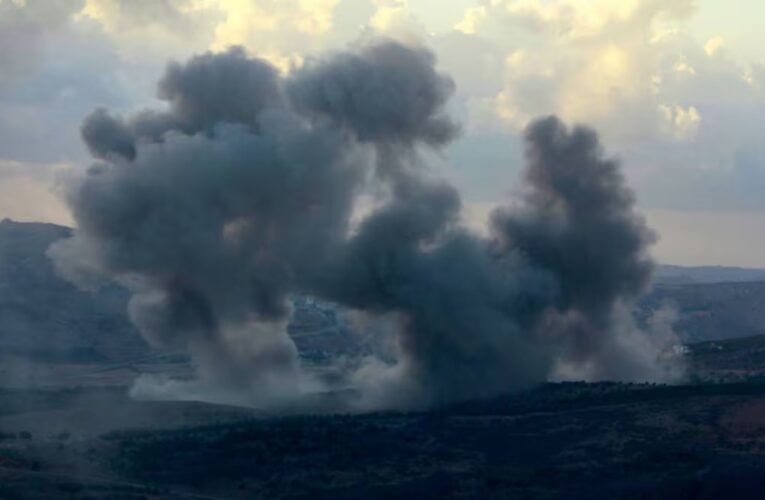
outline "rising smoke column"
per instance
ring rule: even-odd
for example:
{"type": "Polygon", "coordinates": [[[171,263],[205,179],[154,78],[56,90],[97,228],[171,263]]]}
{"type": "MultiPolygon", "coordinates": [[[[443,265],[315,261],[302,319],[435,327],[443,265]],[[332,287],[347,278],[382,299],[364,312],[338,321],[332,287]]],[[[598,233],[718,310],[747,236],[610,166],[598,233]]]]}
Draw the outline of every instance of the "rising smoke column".
{"type": "Polygon", "coordinates": [[[68,200],[78,226],[74,237],[53,247],[50,252],[65,275],[85,285],[103,279],[121,281],[134,291],[129,315],[147,339],[157,347],[190,350],[205,380],[222,387],[254,388],[257,397],[294,393],[299,382],[295,349],[285,330],[290,311],[288,296],[309,287],[317,269],[344,245],[354,200],[374,166],[375,148],[370,143],[391,143],[389,157],[396,158],[419,143],[444,143],[453,133],[451,122],[443,116],[443,106],[453,89],[451,80],[436,73],[432,54],[391,42],[373,43],[357,53],[342,53],[308,64],[304,70],[285,80],[269,63],[246,57],[241,49],[195,57],[185,64],[171,63],[159,85],[159,97],[169,102],[166,111],[144,111],[124,119],[99,109],[82,124],[83,139],[98,162],[69,189],[68,200]],[[322,114],[324,105],[345,107],[347,117],[367,116],[368,136],[355,133],[343,123],[329,118],[343,115],[343,110],[322,114]],[[329,81],[322,75],[332,75],[340,62],[354,66],[373,86],[359,89],[353,79],[329,81]],[[374,104],[368,99],[382,89],[397,99],[409,99],[403,107],[389,99],[374,104]],[[388,123],[376,118],[388,105],[407,112],[388,113],[388,123]]]}
{"type": "MultiPolygon", "coordinates": [[[[332,255],[307,284],[307,292],[369,314],[393,314],[398,322],[399,363],[381,370],[362,371],[357,379],[374,405],[389,406],[436,403],[465,397],[492,394],[544,379],[546,372],[544,354],[524,333],[517,319],[523,314],[515,304],[503,304],[527,271],[508,272],[511,265],[491,259],[487,243],[476,239],[459,227],[461,200],[455,188],[433,175],[418,153],[418,144],[440,149],[457,137],[458,129],[443,110],[455,87],[451,79],[433,72],[434,59],[432,54],[398,45],[382,45],[362,55],[342,54],[319,61],[295,73],[286,90],[301,111],[320,123],[331,123],[349,132],[359,143],[372,145],[375,156],[375,185],[384,192],[383,202],[332,255]]],[[[529,301],[547,301],[536,296],[537,283],[531,283],[526,295],[529,301]]]]}
{"type": "Polygon", "coordinates": [[[481,240],[459,227],[460,196],[452,186],[431,177],[412,146],[416,139],[437,148],[452,140],[457,130],[438,111],[451,91],[451,82],[435,76],[413,78],[423,66],[405,63],[407,57],[395,57],[401,72],[375,70],[376,57],[362,63],[351,54],[302,70],[288,90],[301,109],[350,130],[359,141],[373,143],[377,154],[377,173],[388,188],[388,201],[365,219],[355,233],[328,264],[318,268],[325,276],[311,292],[350,307],[376,314],[396,314],[399,324],[400,363],[391,369],[371,373],[371,378],[385,378],[382,397],[396,404],[403,399],[431,402],[494,394],[515,386],[538,382],[561,368],[582,377],[619,379],[663,376],[656,364],[656,349],[634,325],[629,307],[648,285],[653,265],[646,251],[655,238],[634,209],[634,200],[615,161],[604,158],[596,133],[581,126],[570,131],[555,117],[531,123],[526,134],[528,166],[524,181],[526,192],[520,204],[498,210],[491,219],[493,239],[481,240]],[[410,79],[405,86],[391,86],[391,78],[410,79]],[[434,117],[417,121],[410,110],[429,109],[416,117],[434,117]],[[425,90],[408,82],[428,82],[425,90]]]}
{"type": "Polygon", "coordinates": [[[547,271],[554,277],[558,290],[552,302],[537,321],[538,336],[550,344],[556,360],[584,378],[633,379],[647,376],[665,377],[655,360],[656,351],[643,343],[644,337],[637,329],[629,309],[649,285],[654,265],[648,253],[649,246],[655,241],[655,235],[636,211],[634,195],[627,186],[616,161],[605,158],[596,133],[582,125],[569,130],[556,118],[550,117],[531,123],[525,133],[527,166],[524,176],[522,203],[495,211],[491,219],[492,231],[501,252],[514,251],[523,255],[527,265],[547,271]]]}
{"type": "Polygon", "coordinates": [[[82,136],[97,161],[70,189],[67,198],[78,224],[74,237],[52,246],[50,253],[66,277],[85,285],[113,279],[133,289],[129,315],[152,345],[190,351],[205,385],[246,394],[254,405],[299,397],[304,387],[294,346],[286,332],[292,294],[308,294],[368,314],[394,317],[399,360],[392,366],[367,365],[354,377],[365,396],[362,404],[374,406],[419,406],[496,393],[547,379],[562,367],[592,377],[655,377],[656,349],[632,323],[628,305],[645,287],[652,265],[646,254],[652,236],[634,212],[633,200],[614,162],[603,159],[595,133],[581,127],[569,131],[553,117],[531,125],[527,133],[528,156],[527,193],[518,205],[494,213],[491,238],[479,238],[460,226],[460,194],[428,168],[420,154],[423,148],[439,150],[456,138],[458,129],[445,111],[455,83],[436,71],[432,53],[390,41],[374,41],[358,51],[334,53],[311,61],[284,78],[267,62],[247,57],[241,49],[193,57],[187,64],[172,63],[159,84],[159,96],[168,102],[167,110],[147,111],[125,118],[98,109],[83,123],[82,136]],[[375,194],[378,206],[355,227],[349,223],[360,194],[375,194]]]}
{"type": "Polygon", "coordinates": [[[297,355],[285,328],[290,309],[288,294],[294,290],[296,276],[314,259],[318,260],[346,234],[353,195],[366,172],[362,156],[340,131],[328,126],[314,125],[292,111],[283,98],[281,76],[266,62],[245,57],[239,48],[219,54],[197,56],[185,65],[171,64],[160,84],[160,96],[169,101],[168,111],[143,112],[123,120],[98,110],[85,121],[81,132],[92,153],[100,159],[69,191],[68,200],[78,225],[75,237],[57,245],[50,251],[65,274],[81,282],[94,277],[121,281],[134,291],[129,315],[153,346],[191,351],[205,381],[224,387],[252,388],[259,398],[294,393],[297,382],[297,355]]]}
{"type": "Polygon", "coordinates": [[[666,379],[674,375],[659,358],[668,338],[638,330],[630,309],[648,286],[653,266],[647,250],[655,237],[634,209],[634,199],[615,161],[604,158],[595,132],[582,126],[569,131],[557,118],[545,118],[531,124],[526,131],[527,163],[524,180],[524,194],[520,202],[497,210],[491,216],[491,238],[484,240],[468,233],[458,225],[459,198],[451,187],[419,177],[413,183],[407,173],[397,172],[394,193],[388,204],[366,218],[328,271],[328,280],[321,292],[336,301],[364,311],[398,314],[401,355],[398,366],[370,373],[387,380],[379,396],[391,404],[400,404],[401,399],[432,403],[496,394],[558,375],[611,380],[666,379]]]}

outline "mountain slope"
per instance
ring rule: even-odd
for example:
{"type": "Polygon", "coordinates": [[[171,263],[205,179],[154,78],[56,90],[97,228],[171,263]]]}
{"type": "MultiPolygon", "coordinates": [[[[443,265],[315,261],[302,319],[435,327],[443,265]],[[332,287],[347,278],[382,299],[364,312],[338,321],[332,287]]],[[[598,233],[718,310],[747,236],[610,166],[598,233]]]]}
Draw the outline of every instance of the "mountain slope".
{"type": "Polygon", "coordinates": [[[116,361],[142,355],[148,348],[125,314],[128,295],[125,290],[114,286],[104,288],[97,293],[84,292],[59,277],[45,252],[51,243],[70,234],[69,228],[49,224],[33,223],[17,223],[6,219],[0,222],[0,352],[21,354],[49,361],[116,361]]]}

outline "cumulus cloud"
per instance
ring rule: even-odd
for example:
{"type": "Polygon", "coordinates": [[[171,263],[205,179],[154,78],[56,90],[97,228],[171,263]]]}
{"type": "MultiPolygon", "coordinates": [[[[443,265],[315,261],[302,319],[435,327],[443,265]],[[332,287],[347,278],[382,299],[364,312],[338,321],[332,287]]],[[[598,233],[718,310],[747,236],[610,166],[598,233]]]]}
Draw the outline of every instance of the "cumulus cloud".
{"type": "Polygon", "coordinates": [[[129,86],[122,76],[119,63],[110,40],[93,24],[78,20],[77,14],[82,7],[83,2],[67,0],[47,2],[31,0],[20,4],[4,2],[0,7],[0,38],[5,39],[0,45],[0,148],[4,158],[21,162],[50,163],[85,161],[87,155],[78,138],[77,129],[82,117],[92,109],[95,103],[113,106],[122,104],[130,95],[129,86]],[[3,57],[6,52],[14,57],[10,59],[3,57]]]}
{"type": "Polygon", "coordinates": [[[268,60],[283,70],[288,70],[291,65],[299,64],[304,54],[320,48],[333,26],[334,12],[340,0],[291,0],[285,1],[263,0],[206,0],[199,5],[211,12],[216,12],[223,19],[214,27],[214,36],[210,47],[214,50],[224,50],[233,45],[243,46],[260,57],[268,60]]]}
{"type": "Polygon", "coordinates": [[[704,51],[709,57],[713,57],[719,53],[724,49],[725,45],[724,39],[720,36],[715,36],[707,41],[704,45],[704,51]]]}
{"type": "Polygon", "coordinates": [[[37,68],[43,57],[46,40],[51,33],[61,28],[78,9],[81,2],[70,0],[53,0],[48,2],[40,0],[30,0],[22,2],[8,0],[0,3],[0,92],[6,86],[19,81],[37,68]]]}
{"type": "Polygon", "coordinates": [[[686,109],[679,106],[672,106],[660,105],[659,109],[663,115],[663,124],[666,128],[667,135],[674,138],[679,141],[685,141],[693,138],[696,134],[700,125],[702,118],[698,111],[694,106],[690,106],[686,109]]]}
{"type": "MultiPolygon", "coordinates": [[[[667,3],[646,0],[631,2],[598,1],[585,3],[562,0],[549,2],[509,0],[502,2],[492,2],[469,11],[459,27],[464,31],[479,36],[502,40],[498,31],[503,27],[511,33],[520,32],[521,47],[508,52],[505,62],[505,87],[494,100],[498,115],[514,127],[523,127],[532,117],[542,113],[557,113],[570,120],[585,120],[605,130],[613,140],[631,140],[649,137],[666,129],[666,109],[674,108],[682,103],[662,101],[665,97],[657,87],[663,75],[665,37],[671,37],[666,24],[677,19],[683,19],[693,13],[695,2],[689,1],[667,3]]],[[[671,128],[670,137],[677,139],[680,135],[671,128]]],[[[683,134],[691,134],[693,127],[684,127],[683,134]]],[[[677,117],[673,115],[668,121],[673,125],[677,117]]]]}
{"type": "Polygon", "coordinates": [[[765,166],[747,169],[733,168],[740,156],[761,157],[760,141],[752,134],[751,124],[764,120],[761,70],[757,62],[742,60],[721,36],[694,38],[685,24],[708,5],[697,1],[663,2],[649,0],[576,2],[566,1],[507,0],[486,2],[468,10],[458,27],[467,37],[489,43],[502,53],[504,72],[498,78],[500,88],[491,95],[471,96],[471,117],[483,125],[471,129],[483,133],[502,127],[515,134],[539,113],[555,113],[571,121],[583,121],[594,124],[626,160],[629,176],[638,187],[643,201],[651,206],[684,209],[759,205],[752,193],[739,200],[743,190],[733,185],[761,185],[755,172],[765,166]],[[679,187],[683,182],[669,183],[690,195],[672,195],[666,188],[667,177],[686,180],[687,189],[679,187]],[[712,186],[721,179],[727,179],[703,195],[693,189],[700,184],[712,186]]]}

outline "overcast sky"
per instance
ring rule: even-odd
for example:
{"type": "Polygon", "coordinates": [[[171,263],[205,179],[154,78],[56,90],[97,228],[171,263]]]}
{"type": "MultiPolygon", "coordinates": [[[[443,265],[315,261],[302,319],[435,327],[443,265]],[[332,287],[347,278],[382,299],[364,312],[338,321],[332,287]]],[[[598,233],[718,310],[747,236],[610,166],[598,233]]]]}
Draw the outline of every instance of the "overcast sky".
{"type": "Polygon", "coordinates": [[[155,85],[167,61],[238,44],[287,71],[318,52],[351,45],[366,37],[382,34],[429,46],[437,55],[441,69],[453,75],[458,87],[451,111],[464,125],[463,135],[439,162],[470,203],[468,218],[478,225],[491,206],[513,196],[522,159],[519,135],[526,123],[536,116],[555,113],[567,121],[588,123],[600,132],[609,154],[620,158],[649,223],[661,234],[654,254],[665,263],[765,266],[765,54],[765,4],[760,0],[45,0],[0,0],[0,217],[70,223],[71,218],[56,192],[56,185],[74,169],[86,168],[90,160],[79,138],[79,122],[98,105],[124,112],[163,105],[155,100],[155,85]]]}

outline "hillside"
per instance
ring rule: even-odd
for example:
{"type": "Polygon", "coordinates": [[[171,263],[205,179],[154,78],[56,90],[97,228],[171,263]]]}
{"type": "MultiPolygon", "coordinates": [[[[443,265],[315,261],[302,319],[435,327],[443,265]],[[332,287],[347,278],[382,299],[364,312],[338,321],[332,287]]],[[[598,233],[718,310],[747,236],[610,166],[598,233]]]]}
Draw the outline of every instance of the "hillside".
{"type": "Polygon", "coordinates": [[[651,310],[667,304],[677,309],[678,317],[674,327],[684,341],[690,343],[710,340],[729,339],[757,335],[765,335],[765,281],[760,282],[736,282],[678,285],[657,285],[651,294],[643,300],[642,307],[651,310]]]}
{"type": "Polygon", "coordinates": [[[89,362],[118,361],[145,354],[147,347],[126,316],[127,291],[115,286],[107,287],[96,293],[84,292],[57,276],[51,262],[45,253],[51,243],[70,234],[70,229],[56,225],[35,223],[17,223],[4,219],[0,224],[0,350],[4,354],[19,354],[42,361],[68,361],[89,362]]]}

